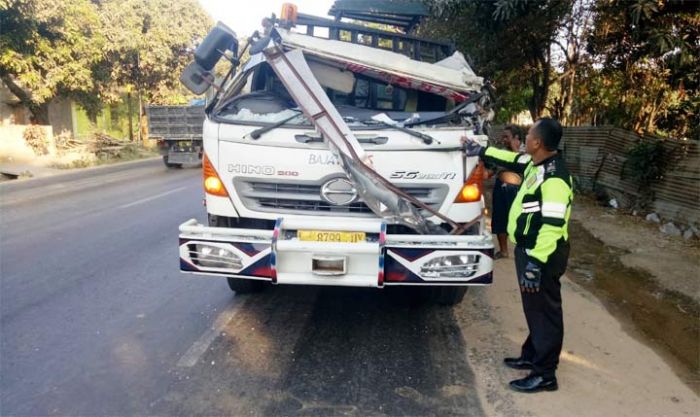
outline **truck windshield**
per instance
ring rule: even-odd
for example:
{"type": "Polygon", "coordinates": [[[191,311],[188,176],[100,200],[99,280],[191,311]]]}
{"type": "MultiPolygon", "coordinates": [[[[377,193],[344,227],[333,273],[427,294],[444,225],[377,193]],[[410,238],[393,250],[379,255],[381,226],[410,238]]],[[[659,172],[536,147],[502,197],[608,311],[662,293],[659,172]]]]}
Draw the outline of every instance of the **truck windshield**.
{"type": "MultiPolygon", "coordinates": [[[[383,113],[398,123],[417,116],[424,121],[438,118],[454,106],[454,102],[439,95],[390,85],[355,73],[349,86],[343,91],[335,87],[338,83],[320,81],[330,99],[351,128],[368,128],[377,126],[377,122],[372,120],[372,116],[383,113]]],[[[264,125],[277,123],[294,115],[299,109],[282,83],[266,62],[249,72],[244,88],[221,106],[215,117],[224,122],[264,125]]],[[[301,115],[288,121],[285,125],[310,125],[309,121],[301,115]]]]}

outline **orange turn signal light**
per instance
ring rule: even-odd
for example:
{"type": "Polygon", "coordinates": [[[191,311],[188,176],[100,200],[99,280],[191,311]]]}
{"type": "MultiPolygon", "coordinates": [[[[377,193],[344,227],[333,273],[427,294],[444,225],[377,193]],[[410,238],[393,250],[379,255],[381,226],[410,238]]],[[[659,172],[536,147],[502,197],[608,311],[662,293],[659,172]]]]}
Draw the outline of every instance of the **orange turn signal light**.
{"type": "Polygon", "coordinates": [[[479,165],[475,168],[458,194],[454,201],[456,203],[467,203],[480,201],[482,194],[482,185],[484,174],[484,170],[483,163],[479,163],[479,165]]]}
{"type": "Polygon", "coordinates": [[[228,193],[225,187],[218,174],[211,163],[206,154],[204,154],[203,159],[203,172],[204,188],[207,193],[213,195],[223,197],[228,197],[228,193]]]}
{"type": "Polygon", "coordinates": [[[289,3],[284,3],[281,12],[280,16],[280,20],[287,21],[293,24],[295,24],[297,20],[298,14],[297,6],[293,4],[289,3]]]}
{"type": "Polygon", "coordinates": [[[479,188],[476,184],[465,184],[462,188],[455,202],[472,202],[479,201],[481,197],[481,192],[479,188]]]}

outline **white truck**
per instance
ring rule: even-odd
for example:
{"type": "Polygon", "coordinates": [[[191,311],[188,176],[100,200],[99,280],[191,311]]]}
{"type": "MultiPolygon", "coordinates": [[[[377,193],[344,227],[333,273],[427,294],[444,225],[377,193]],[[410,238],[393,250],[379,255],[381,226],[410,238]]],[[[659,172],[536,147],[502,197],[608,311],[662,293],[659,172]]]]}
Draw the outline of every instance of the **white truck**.
{"type": "Polygon", "coordinates": [[[481,189],[482,171],[477,158],[465,156],[460,140],[463,136],[486,142],[484,131],[492,114],[482,78],[475,76],[460,53],[451,51],[449,45],[356,24],[298,14],[293,6],[285,5],[281,19],[267,18],[266,36],[253,36],[240,54],[234,32],[219,23],[196,50],[194,62],[185,70],[180,80],[199,95],[213,83],[212,68],[222,56],[233,63],[230,73],[216,88],[218,92],[207,106],[203,130],[203,177],[208,224],[203,225],[192,219],[180,225],[179,248],[181,272],[226,277],[230,288],[238,293],[258,291],[270,284],[356,286],[362,287],[419,286],[440,304],[451,305],[461,302],[468,286],[491,284],[493,244],[484,222],[485,207],[481,189]],[[239,58],[249,46],[249,59],[238,67],[239,58]]]}

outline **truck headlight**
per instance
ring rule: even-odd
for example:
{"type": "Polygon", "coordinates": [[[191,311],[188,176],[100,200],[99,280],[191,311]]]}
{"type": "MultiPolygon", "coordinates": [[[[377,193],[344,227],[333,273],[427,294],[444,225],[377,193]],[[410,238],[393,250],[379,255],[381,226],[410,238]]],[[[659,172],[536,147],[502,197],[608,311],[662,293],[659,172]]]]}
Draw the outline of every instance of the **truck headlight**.
{"type": "Polygon", "coordinates": [[[464,278],[473,276],[477,272],[479,267],[480,255],[472,254],[467,255],[454,255],[438,257],[431,259],[421,266],[421,275],[426,278],[464,278]]]}
{"type": "Polygon", "coordinates": [[[220,268],[238,270],[242,268],[242,258],[236,254],[231,250],[218,246],[203,244],[195,244],[195,256],[192,256],[193,261],[198,265],[202,267],[213,268],[220,268]]]}

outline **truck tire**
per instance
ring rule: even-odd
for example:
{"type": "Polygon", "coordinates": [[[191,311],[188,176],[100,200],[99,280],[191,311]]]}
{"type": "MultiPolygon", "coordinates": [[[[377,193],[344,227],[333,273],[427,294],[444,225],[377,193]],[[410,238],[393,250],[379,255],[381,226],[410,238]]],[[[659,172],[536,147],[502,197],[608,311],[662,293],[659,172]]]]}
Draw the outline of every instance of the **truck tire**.
{"type": "Polygon", "coordinates": [[[178,169],[182,168],[182,164],[178,163],[169,163],[168,160],[168,155],[163,155],[163,161],[166,167],[174,169],[178,169]]]}
{"type": "Polygon", "coordinates": [[[238,294],[256,293],[264,290],[267,285],[267,282],[258,280],[245,279],[237,278],[227,278],[228,285],[231,290],[238,294]]]}
{"type": "Polygon", "coordinates": [[[440,287],[433,287],[431,297],[432,301],[436,304],[446,306],[454,306],[460,303],[463,299],[469,287],[459,286],[442,286],[440,287]]]}

